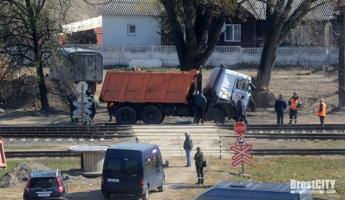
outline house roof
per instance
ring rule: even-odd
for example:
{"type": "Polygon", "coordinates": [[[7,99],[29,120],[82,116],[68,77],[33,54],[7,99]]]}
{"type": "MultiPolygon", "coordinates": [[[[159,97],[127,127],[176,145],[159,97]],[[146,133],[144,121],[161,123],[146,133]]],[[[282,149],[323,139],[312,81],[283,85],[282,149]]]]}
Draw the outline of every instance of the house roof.
{"type": "Polygon", "coordinates": [[[157,0],[113,0],[107,2],[100,7],[99,12],[100,15],[127,15],[146,16],[158,16],[163,10],[161,5],[157,3],[157,0]]]}
{"type": "MultiPolygon", "coordinates": [[[[334,18],[333,13],[336,6],[336,1],[332,0],[327,0],[328,1],[324,4],[319,6],[313,10],[308,13],[305,17],[305,19],[310,20],[328,20],[334,18]]],[[[256,19],[264,20],[266,17],[266,3],[256,0],[246,0],[242,5],[245,9],[251,13],[256,19]]],[[[295,11],[304,0],[294,0],[292,5],[292,9],[291,10],[290,15],[295,11]]],[[[312,5],[316,6],[325,1],[325,0],[319,0],[312,5]]]]}

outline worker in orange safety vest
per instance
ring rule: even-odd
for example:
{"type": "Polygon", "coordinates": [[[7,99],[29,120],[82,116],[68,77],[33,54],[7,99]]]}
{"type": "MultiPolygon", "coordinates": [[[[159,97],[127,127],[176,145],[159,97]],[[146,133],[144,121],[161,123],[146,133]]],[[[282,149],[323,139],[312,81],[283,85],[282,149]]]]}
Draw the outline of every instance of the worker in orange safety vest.
{"type": "Polygon", "coordinates": [[[297,123],[298,110],[300,107],[302,103],[301,99],[300,98],[297,94],[298,93],[294,92],[292,97],[290,99],[288,103],[289,103],[290,112],[289,113],[289,117],[290,119],[289,124],[292,124],[293,119],[295,124],[296,123],[297,123]]]}
{"type": "Polygon", "coordinates": [[[319,116],[321,125],[322,127],[322,129],[324,129],[324,125],[325,119],[327,112],[327,106],[324,100],[325,99],[320,99],[320,102],[318,106],[316,111],[318,116],[319,116]]]}

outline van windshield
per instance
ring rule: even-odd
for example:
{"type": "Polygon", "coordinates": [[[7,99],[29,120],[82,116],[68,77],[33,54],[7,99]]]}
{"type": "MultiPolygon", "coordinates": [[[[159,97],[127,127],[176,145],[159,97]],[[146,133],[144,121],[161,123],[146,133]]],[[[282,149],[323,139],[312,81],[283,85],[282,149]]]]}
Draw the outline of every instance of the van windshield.
{"type": "Polygon", "coordinates": [[[128,173],[133,174],[137,174],[139,170],[138,168],[139,164],[138,161],[134,160],[125,159],[115,158],[108,158],[105,163],[104,169],[109,170],[115,172],[128,173]]]}

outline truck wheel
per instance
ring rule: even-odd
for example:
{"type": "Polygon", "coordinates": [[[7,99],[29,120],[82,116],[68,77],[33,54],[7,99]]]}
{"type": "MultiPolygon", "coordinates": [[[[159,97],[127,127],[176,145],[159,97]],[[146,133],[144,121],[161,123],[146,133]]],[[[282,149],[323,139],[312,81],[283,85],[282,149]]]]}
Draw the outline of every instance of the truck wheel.
{"type": "Polygon", "coordinates": [[[133,124],[137,121],[136,117],[136,113],[134,109],[130,107],[126,106],[124,106],[119,109],[116,114],[116,119],[119,124],[133,124]]]}
{"type": "Polygon", "coordinates": [[[218,107],[215,107],[213,113],[214,111],[214,120],[216,123],[220,122],[218,123],[224,124],[225,122],[225,118],[226,116],[223,110],[218,107]]]}
{"type": "Polygon", "coordinates": [[[142,111],[141,112],[141,118],[144,122],[146,124],[161,124],[162,114],[160,110],[157,106],[150,105],[145,107],[144,107],[142,111]]]}

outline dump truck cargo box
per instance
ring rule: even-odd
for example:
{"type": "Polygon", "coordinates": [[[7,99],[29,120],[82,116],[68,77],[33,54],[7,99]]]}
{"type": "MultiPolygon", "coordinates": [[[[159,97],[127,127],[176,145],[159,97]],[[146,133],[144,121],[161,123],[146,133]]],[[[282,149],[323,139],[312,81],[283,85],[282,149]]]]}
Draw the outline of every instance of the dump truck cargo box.
{"type": "Polygon", "coordinates": [[[122,102],[135,103],[186,103],[189,92],[194,82],[194,78],[197,73],[196,69],[188,72],[149,72],[135,71],[131,72],[129,71],[113,71],[107,72],[104,81],[101,92],[100,99],[101,102],[117,102],[124,103],[122,102]]]}
{"type": "Polygon", "coordinates": [[[227,181],[227,182],[220,183],[212,187],[205,192],[200,195],[196,200],[313,200],[312,195],[306,190],[302,191],[299,193],[290,193],[290,184],[286,183],[267,183],[259,182],[239,183],[227,181]]]}

